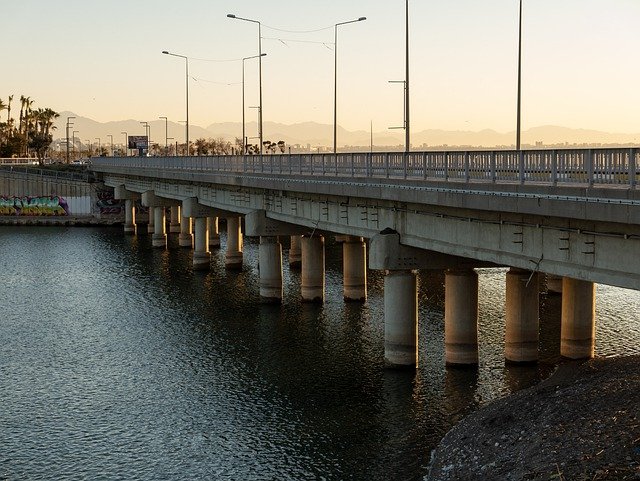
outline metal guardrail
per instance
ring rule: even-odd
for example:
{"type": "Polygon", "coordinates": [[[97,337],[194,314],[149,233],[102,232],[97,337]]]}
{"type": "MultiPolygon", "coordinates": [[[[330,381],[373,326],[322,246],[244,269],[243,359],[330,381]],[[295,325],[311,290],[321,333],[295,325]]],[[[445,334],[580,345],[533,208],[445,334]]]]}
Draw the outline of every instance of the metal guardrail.
{"type": "Polygon", "coordinates": [[[617,185],[635,188],[640,178],[640,149],[632,148],[611,149],[563,149],[559,150],[412,152],[315,154],[291,154],[227,156],[149,157],[104,157],[92,158],[93,168],[104,166],[118,166],[213,172],[258,173],[289,175],[305,175],[322,176],[436,180],[469,182],[476,181],[528,183],[557,185],[578,184],[605,186],[617,185]]]}
{"type": "Polygon", "coordinates": [[[8,165],[0,165],[0,171],[10,172],[15,175],[15,174],[23,176],[34,176],[40,178],[46,178],[54,180],[68,180],[84,182],[89,182],[93,176],[86,172],[79,173],[77,172],[61,171],[45,169],[38,169],[33,167],[29,167],[8,165]]]}

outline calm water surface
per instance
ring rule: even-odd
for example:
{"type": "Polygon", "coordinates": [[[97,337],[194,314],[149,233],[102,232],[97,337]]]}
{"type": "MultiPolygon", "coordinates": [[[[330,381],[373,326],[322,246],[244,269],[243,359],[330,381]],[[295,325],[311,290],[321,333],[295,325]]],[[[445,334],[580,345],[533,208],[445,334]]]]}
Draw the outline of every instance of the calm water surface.
{"type": "MultiPolygon", "coordinates": [[[[346,304],[342,301],[340,245],[327,245],[327,302],[323,307],[301,304],[299,273],[285,270],[285,301],[282,307],[259,304],[256,243],[245,242],[245,271],[238,273],[224,271],[223,252],[214,252],[212,273],[192,272],[190,252],[177,247],[177,240],[171,236],[167,252],[151,249],[149,236],[125,238],[119,229],[0,227],[0,480],[83,479],[376,480],[420,480],[426,473],[431,449],[455,422],[472,410],[511,391],[531,385],[553,369],[559,354],[559,297],[541,295],[541,348],[544,361],[533,367],[505,366],[503,359],[504,305],[504,270],[480,270],[480,367],[468,370],[444,369],[443,276],[423,275],[420,280],[420,361],[417,371],[401,372],[383,369],[382,276],[371,272],[370,297],[366,305],[346,304]]],[[[597,355],[640,354],[640,292],[598,286],[597,355]]]]}

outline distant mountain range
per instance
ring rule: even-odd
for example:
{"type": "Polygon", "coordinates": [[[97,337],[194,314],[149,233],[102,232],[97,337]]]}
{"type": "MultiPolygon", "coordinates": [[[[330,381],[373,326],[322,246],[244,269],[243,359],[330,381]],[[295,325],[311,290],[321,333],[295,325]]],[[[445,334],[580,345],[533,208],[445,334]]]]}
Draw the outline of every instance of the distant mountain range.
{"type": "MultiPolygon", "coordinates": [[[[614,145],[637,144],[640,139],[640,133],[615,133],[583,129],[575,129],[550,125],[532,128],[522,132],[523,145],[533,146],[566,145],[614,145]]],[[[122,144],[125,138],[124,131],[129,135],[145,135],[145,128],[139,121],[133,119],[101,123],[70,112],[61,112],[55,124],[54,139],[65,139],[67,117],[75,117],[68,133],[71,138],[76,130],[76,141],[97,143],[96,138],[100,138],[103,145],[110,143],[109,135],[113,136],[114,145],[122,144]]],[[[412,147],[416,149],[442,146],[455,147],[513,147],[515,136],[514,131],[504,133],[489,129],[478,131],[451,131],[430,129],[412,132],[412,147]]],[[[264,122],[264,140],[283,141],[288,145],[298,144],[304,148],[331,147],[333,142],[333,125],[312,122],[287,124],[264,122]]],[[[213,123],[205,128],[190,124],[190,138],[192,142],[199,138],[223,138],[230,141],[242,136],[242,125],[238,122],[213,123]]],[[[362,130],[350,131],[338,127],[338,148],[353,147],[370,147],[371,132],[362,130]]],[[[400,147],[404,141],[403,131],[384,131],[373,132],[373,148],[400,147]]],[[[169,142],[185,142],[185,124],[168,121],[166,125],[169,142]]],[[[149,121],[152,143],[164,144],[165,139],[165,120],[149,121]]],[[[245,129],[248,137],[257,136],[257,122],[248,122],[245,129]]],[[[249,142],[257,143],[257,139],[249,142]]]]}

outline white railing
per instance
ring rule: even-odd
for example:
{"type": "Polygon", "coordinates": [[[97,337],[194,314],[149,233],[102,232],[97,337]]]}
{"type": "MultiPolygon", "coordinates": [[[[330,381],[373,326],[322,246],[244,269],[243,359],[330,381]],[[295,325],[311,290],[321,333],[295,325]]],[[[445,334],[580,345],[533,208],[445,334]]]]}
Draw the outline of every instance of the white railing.
{"type": "Polygon", "coordinates": [[[92,159],[93,168],[98,171],[100,166],[115,166],[215,172],[258,173],[300,176],[355,177],[472,182],[476,181],[551,184],[620,185],[635,188],[640,178],[640,149],[632,148],[612,149],[579,149],[511,151],[481,151],[354,153],[324,154],[286,154],[234,156],[144,157],[98,157],[92,159]]]}
{"type": "Polygon", "coordinates": [[[37,158],[0,158],[0,165],[36,165],[39,163],[37,158]]]}

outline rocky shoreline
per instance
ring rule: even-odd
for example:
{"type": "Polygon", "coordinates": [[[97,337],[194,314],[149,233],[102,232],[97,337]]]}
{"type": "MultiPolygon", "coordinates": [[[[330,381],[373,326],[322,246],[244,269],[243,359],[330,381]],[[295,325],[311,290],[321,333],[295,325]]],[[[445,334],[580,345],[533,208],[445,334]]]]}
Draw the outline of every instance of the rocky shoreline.
{"type": "Polygon", "coordinates": [[[501,481],[512,480],[558,480],[563,481],[640,480],[640,355],[621,358],[603,358],[580,362],[568,362],[561,365],[552,376],[535,386],[498,400],[464,419],[447,434],[433,453],[428,481],[465,480],[501,481]]]}

